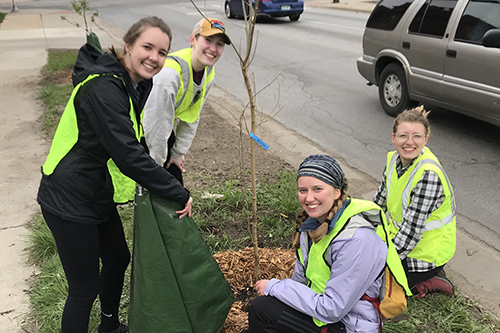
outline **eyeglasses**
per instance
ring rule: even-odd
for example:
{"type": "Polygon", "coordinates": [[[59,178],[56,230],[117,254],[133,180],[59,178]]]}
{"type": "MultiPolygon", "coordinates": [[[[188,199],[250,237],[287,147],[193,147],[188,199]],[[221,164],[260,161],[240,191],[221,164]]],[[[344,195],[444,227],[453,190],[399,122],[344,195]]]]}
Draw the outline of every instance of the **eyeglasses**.
{"type": "Polygon", "coordinates": [[[211,28],[216,28],[222,30],[222,32],[225,32],[225,27],[222,22],[221,22],[217,20],[212,20],[211,23],[211,28]]]}
{"type": "MultiPolygon", "coordinates": [[[[396,133],[395,136],[396,140],[403,142],[405,142],[410,138],[410,134],[406,133],[396,133]]],[[[420,142],[424,140],[426,136],[422,133],[415,133],[411,135],[412,141],[416,142],[420,142]]]]}

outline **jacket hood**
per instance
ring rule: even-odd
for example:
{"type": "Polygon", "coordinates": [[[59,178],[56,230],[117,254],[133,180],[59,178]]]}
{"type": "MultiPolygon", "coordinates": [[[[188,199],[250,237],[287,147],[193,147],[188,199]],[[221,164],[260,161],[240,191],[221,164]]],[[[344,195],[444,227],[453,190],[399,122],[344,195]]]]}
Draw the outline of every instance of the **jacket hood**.
{"type": "Polygon", "coordinates": [[[132,86],[130,76],[125,68],[115,56],[109,53],[101,53],[89,44],[85,44],[80,49],[75,63],[73,72],[72,74],[73,86],[75,86],[86,79],[89,75],[106,73],[107,74],[116,75],[125,80],[125,82],[132,86]]]}

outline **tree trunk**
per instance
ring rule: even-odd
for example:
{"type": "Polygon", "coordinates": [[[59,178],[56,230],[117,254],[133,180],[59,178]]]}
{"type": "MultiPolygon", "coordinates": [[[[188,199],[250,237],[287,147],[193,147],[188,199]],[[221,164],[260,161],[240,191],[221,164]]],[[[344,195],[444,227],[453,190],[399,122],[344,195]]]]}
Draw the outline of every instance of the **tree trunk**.
{"type": "Polygon", "coordinates": [[[12,7],[11,12],[18,12],[19,10],[16,4],[15,0],[12,0],[12,7]]]}
{"type": "MultiPolygon", "coordinates": [[[[250,138],[251,158],[251,176],[252,198],[252,235],[251,235],[254,252],[255,270],[255,281],[259,281],[261,277],[260,262],[258,251],[257,224],[258,226],[257,211],[256,177],[256,162],[255,141],[250,138]]],[[[248,71],[248,66],[244,63],[242,66],[242,72],[249,97],[251,118],[251,132],[256,132],[256,114],[254,98],[251,83],[249,80],[248,71]]]]}

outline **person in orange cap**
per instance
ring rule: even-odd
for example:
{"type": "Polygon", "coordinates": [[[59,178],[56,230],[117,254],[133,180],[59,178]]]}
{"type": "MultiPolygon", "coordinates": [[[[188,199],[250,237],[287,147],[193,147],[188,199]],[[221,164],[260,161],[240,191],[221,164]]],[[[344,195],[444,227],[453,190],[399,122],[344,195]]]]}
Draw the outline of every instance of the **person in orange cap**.
{"type": "Polygon", "coordinates": [[[212,85],[215,73],[214,66],[221,56],[225,45],[231,44],[224,25],[221,21],[211,18],[204,18],[197,22],[190,37],[191,47],[170,53],[165,61],[163,69],[153,79],[154,85],[144,109],[143,122],[145,140],[151,156],[158,164],[163,166],[182,183],[183,164],[185,160],[184,156],[189,149],[194,138],[199,122],[199,116],[204,103],[212,85]],[[177,121],[175,132],[174,128],[177,121]]]}

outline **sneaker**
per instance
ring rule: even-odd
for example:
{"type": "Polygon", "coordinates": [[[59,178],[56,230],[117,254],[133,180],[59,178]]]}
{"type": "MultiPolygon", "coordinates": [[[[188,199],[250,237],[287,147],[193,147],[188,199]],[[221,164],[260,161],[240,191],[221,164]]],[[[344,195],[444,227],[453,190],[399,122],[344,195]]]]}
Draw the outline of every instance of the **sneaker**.
{"type": "Polygon", "coordinates": [[[416,285],[416,288],[419,293],[416,298],[423,298],[427,294],[433,292],[443,292],[451,296],[454,292],[454,286],[444,275],[440,274],[433,277],[416,285]]]}
{"type": "Polygon", "coordinates": [[[120,326],[115,330],[110,332],[106,332],[102,330],[101,329],[99,324],[98,328],[98,333],[129,333],[129,331],[128,326],[122,323],[120,323],[120,326]]]}

